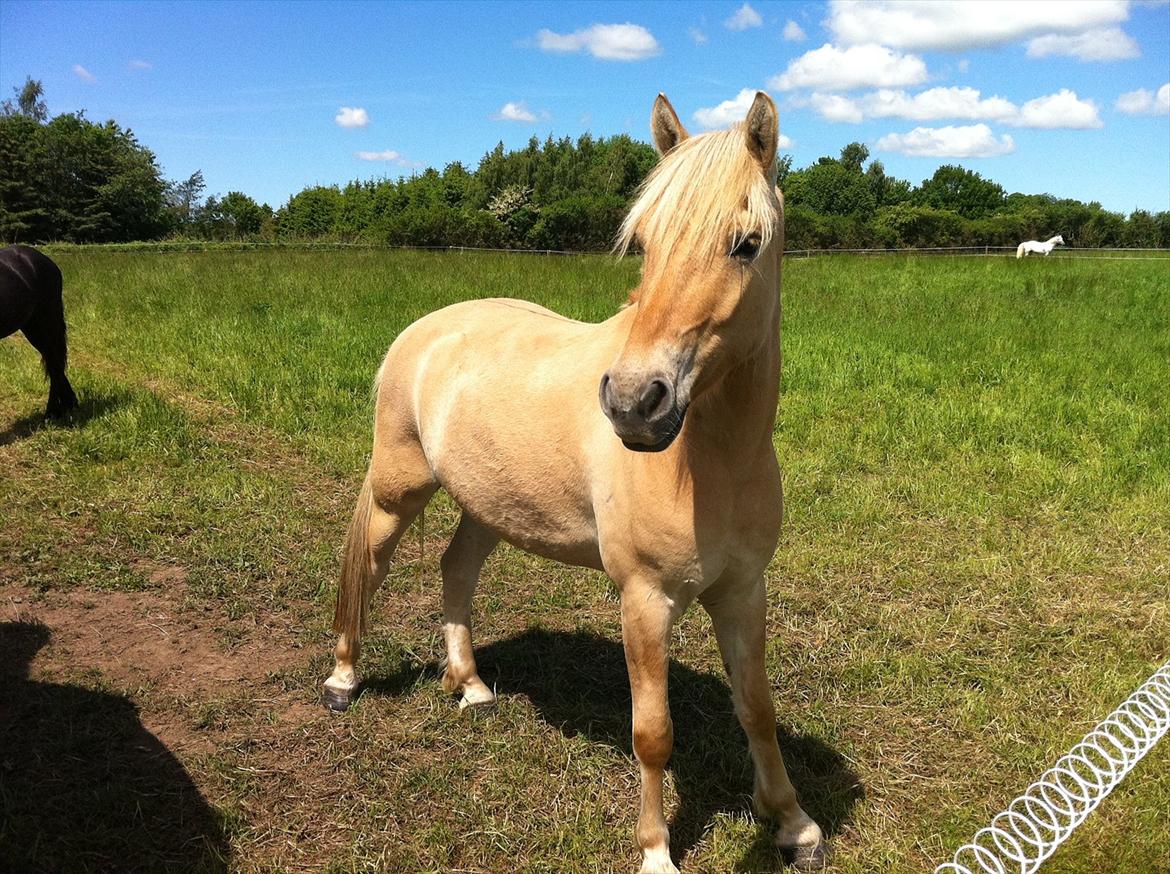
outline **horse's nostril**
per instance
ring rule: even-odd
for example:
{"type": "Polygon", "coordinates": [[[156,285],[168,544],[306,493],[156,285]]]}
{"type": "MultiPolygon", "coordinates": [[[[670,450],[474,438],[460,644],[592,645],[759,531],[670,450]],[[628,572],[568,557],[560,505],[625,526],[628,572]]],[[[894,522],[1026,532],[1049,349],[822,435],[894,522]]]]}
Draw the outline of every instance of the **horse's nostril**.
{"type": "Polygon", "coordinates": [[[642,392],[638,405],[638,411],[644,420],[651,422],[660,419],[668,413],[673,405],[673,394],[667,382],[657,377],[649,383],[642,392]]]}
{"type": "Polygon", "coordinates": [[[611,380],[608,371],[601,378],[599,389],[599,401],[603,411],[611,416],[614,408],[610,399],[609,394],[611,380]]]}

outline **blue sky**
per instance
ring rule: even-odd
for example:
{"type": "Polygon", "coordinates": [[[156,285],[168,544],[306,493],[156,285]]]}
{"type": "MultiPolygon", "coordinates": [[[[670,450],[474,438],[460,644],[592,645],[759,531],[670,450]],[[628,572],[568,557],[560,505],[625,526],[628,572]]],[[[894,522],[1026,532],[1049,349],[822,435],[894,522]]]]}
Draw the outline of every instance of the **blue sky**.
{"type": "Polygon", "coordinates": [[[499,141],[516,148],[533,136],[627,133],[648,140],[648,115],[655,94],[665,91],[692,132],[741,118],[755,88],[770,91],[780,107],[785,148],[799,168],[858,139],[893,173],[917,184],[943,163],[960,163],[1018,191],[1096,200],[1112,210],[1170,210],[1170,7],[1165,2],[984,0],[977,3],[886,2],[770,3],[38,3],[0,2],[0,88],[6,96],[29,75],[43,81],[51,113],[84,109],[91,120],[115,119],[155,152],[169,179],[203,170],[210,194],[241,190],[276,207],[305,186],[398,175],[459,160],[471,167],[499,141]]]}

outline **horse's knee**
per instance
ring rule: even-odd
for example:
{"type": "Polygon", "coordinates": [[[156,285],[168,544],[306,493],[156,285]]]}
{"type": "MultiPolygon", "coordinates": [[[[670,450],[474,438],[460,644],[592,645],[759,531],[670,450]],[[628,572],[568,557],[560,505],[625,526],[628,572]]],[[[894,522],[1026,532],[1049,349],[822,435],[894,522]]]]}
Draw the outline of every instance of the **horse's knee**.
{"type": "Polygon", "coordinates": [[[646,767],[657,769],[664,768],[671,755],[673,740],[673,729],[671,720],[668,716],[665,720],[636,720],[633,729],[633,745],[635,754],[639,762],[646,767]]]}

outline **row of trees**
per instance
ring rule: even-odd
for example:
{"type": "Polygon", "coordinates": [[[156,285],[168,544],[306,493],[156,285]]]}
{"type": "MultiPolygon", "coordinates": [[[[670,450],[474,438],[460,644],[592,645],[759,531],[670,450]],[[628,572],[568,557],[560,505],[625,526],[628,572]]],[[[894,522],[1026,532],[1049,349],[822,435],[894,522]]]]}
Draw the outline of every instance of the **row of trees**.
{"type": "MultiPolygon", "coordinates": [[[[274,236],[373,241],[396,245],[515,247],[583,251],[608,249],[639,183],[657,160],[652,148],[623,136],[596,140],[586,134],[576,141],[532,138],[525,149],[506,153],[502,144],[484,156],[475,172],[455,162],[441,172],[431,169],[401,180],[354,182],[342,187],[313,187],[299,193],[273,215],[265,231],[274,236]]],[[[888,175],[880,161],[870,161],[866,146],[851,142],[837,158],[823,157],[807,168],[792,170],[790,156],[779,159],[778,176],[786,197],[789,249],[960,246],[1014,246],[1021,241],[1062,233],[1070,246],[1170,247],[1170,212],[1135,211],[1128,217],[1103,209],[1101,205],[1045,195],[1008,194],[1000,185],[960,166],[945,165],[918,186],[888,175]]]]}
{"type": "Polygon", "coordinates": [[[582,250],[604,250],[610,246],[627,207],[638,186],[657,158],[651,148],[624,135],[596,140],[586,134],[575,142],[567,138],[541,143],[534,138],[525,149],[507,152],[501,143],[484,157],[474,172],[456,161],[440,172],[430,169],[405,179],[352,182],[344,187],[313,187],[297,194],[273,216],[273,228],[277,235],[370,240],[395,245],[443,246],[447,245],[582,250]]]}
{"type": "Polygon", "coordinates": [[[0,109],[0,235],[6,241],[76,240],[85,241],[153,239],[167,232],[164,182],[153,154],[112,121],[100,125],[87,120],[82,113],[68,113],[49,119],[40,83],[30,79],[12,101],[6,101],[0,109]]]}
{"type": "Polygon", "coordinates": [[[1056,198],[1051,195],[1008,194],[1000,185],[958,165],[943,165],[917,187],[887,174],[880,160],[869,161],[868,149],[860,143],[850,143],[837,158],[824,157],[809,167],[792,172],[788,159],[781,159],[779,176],[786,195],[788,248],[938,247],[953,246],[1014,246],[1024,239],[1042,239],[1062,233],[1068,245],[1086,247],[1170,247],[1170,212],[1135,211],[1128,216],[1106,210],[1098,203],[1056,198]]]}
{"type": "Polygon", "coordinates": [[[7,242],[121,242],[158,239],[178,233],[207,238],[245,238],[261,234],[273,211],[240,192],[203,199],[204,183],[199,171],[180,183],[165,180],[154,154],[139,143],[133,133],[110,121],[101,124],[88,121],[82,112],[61,114],[50,119],[40,82],[31,79],[0,107],[0,240],[7,242]]]}
{"type": "MultiPolygon", "coordinates": [[[[78,242],[149,240],[173,235],[203,239],[325,239],[422,246],[471,246],[599,251],[608,249],[639,185],[657,160],[652,148],[627,136],[532,139],[523,150],[506,151],[501,142],[472,170],[458,162],[405,177],[305,188],[276,211],[238,191],[204,198],[205,184],[200,171],[181,181],[166,181],[152,152],[112,121],[96,125],[77,112],[49,118],[40,83],[30,79],[0,109],[0,239],[8,242],[62,240],[78,242]]],[[[1170,212],[1120,214],[1074,200],[1007,192],[998,184],[960,166],[945,165],[918,186],[889,175],[861,143],[849,143],[837,157],[824,157],[808,167],[793,170],[788,155],[778,161],[777,174],[786,196],[789,249],[1008,245],[1061,233],[1071,246],[1170,247],[1170,212]]]]}

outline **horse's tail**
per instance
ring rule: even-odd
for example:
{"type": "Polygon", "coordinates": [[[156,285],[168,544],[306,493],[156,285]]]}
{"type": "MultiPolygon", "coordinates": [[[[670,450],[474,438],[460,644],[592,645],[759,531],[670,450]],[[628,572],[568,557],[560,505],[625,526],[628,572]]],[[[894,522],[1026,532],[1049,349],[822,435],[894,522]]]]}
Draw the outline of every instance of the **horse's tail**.
{"type": "Polygon", "coordinates": [[[333,631],[354,640],[367,628],[368,593],[372,586],[373,572],[369,539],[369,526],[373,502],[372,488],[368,474],[360,492],[349,529],[343,557],[333,625],[333,631]]]}
{"type": "Polygon", "coordinates": [[[1016,258],[1019,259],[1023,257],[1025,253],[1025,244],[1021,243],[1017,248],[1016,253],[1016,258]]]}

